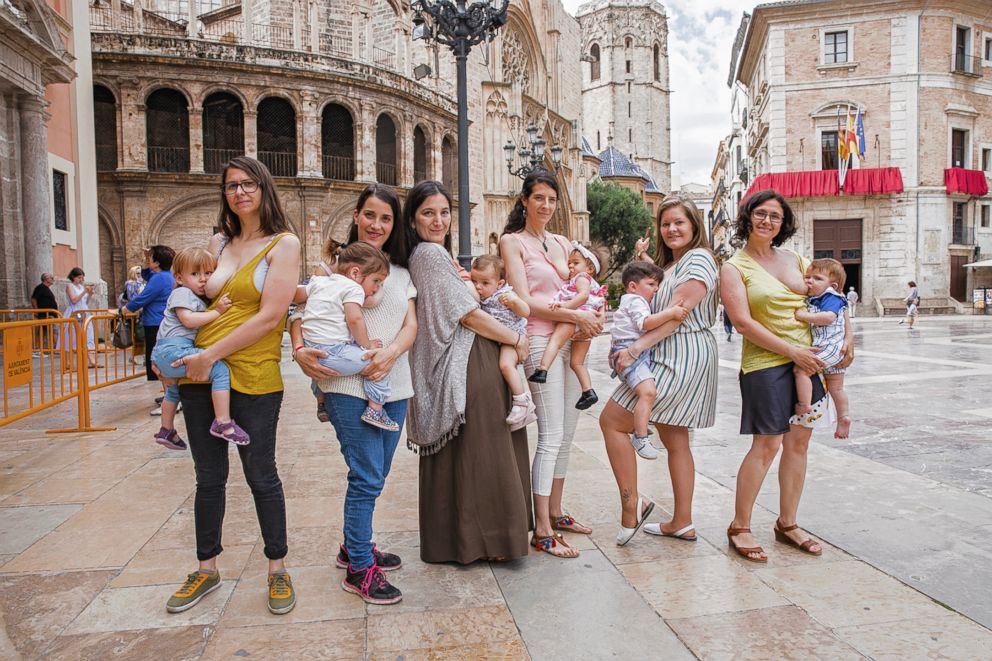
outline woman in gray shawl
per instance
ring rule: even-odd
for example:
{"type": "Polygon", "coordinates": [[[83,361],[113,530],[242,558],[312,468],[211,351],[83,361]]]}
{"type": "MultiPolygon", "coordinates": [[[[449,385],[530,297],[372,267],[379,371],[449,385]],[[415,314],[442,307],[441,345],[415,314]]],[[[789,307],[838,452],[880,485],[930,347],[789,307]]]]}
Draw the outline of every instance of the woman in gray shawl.
{"type": "Polygon", "coordinates": [[[511,396],[498,368],[499,344],[515,346],[522,359],[528,353],[528,337],[510,330],[482,311],[466,280],[467,274],[453,261],[450,250],[451,196],[439,182],[422,181],[407,196],[403,214],[408,240],[405,250],[397,250],[397,262],[408,267],[418,293],[417,304],[418,331],[410,356],[415,395],[408,414],[408,446],[420,455],[419,492],[421,557],[425,562],[456,562],[464,565],[482,559],[505,560],[528,555],[528,532],[532,527],[528,451],[526,429],[510,432],[504,418],[511,396]]]}

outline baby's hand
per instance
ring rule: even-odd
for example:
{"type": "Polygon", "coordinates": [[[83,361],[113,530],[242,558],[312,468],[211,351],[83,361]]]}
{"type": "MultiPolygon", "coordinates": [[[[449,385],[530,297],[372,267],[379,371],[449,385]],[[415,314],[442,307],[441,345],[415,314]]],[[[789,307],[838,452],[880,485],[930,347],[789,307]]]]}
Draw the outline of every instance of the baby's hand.
{"type": "Polygon", "coordinates": [[[512,292],[507,292],[500,296],[498,300],[501,305],[508,306],[514,302],[518,297],[512,292]]]}
{"type": "Polygon", "coordinates": [[[375,340],[369,340],[369,347],[367,348],[374,349],[381,349],[383,346],[383,342],[377,339],[375,340]]]}
{"type": "Polygon", "coordinates": [[[221,314],[227,311],[232,306],[232,302],[230,298],[229,294],[225,294],[215,302],[215,309],[221,314]]]}
{"type": "Polygon", "coordinates": [[[561,307],[561,303],[559,302],[553,301],[548,304],[548,306],[551,311],[555,311],[559,309],[561,307]]]}
{"type": "Polygon", "coordinates": [[[670,306],[669,310],[671,311],[674,316],[680,323],[686,319],[689,314],[690,310],[683,306],[680,300],[680,302],[674,305],[670,306]]]}

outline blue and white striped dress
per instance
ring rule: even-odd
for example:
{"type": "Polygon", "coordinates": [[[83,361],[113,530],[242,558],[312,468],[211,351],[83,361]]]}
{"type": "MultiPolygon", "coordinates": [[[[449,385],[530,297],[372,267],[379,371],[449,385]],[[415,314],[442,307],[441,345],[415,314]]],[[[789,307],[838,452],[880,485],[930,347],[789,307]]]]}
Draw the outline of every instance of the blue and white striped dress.
{"type": "MultiPolygon", "coordinates": [[[[657,395],[650,417],[650,422],[689,428],[702,428],[714,426],[715,419],[718,373],[718,353],[716,340],[710,329],[717,319],[718,271],[714,258],[707,250],[697,248],[686,253],[667,274],[651,305],[652,314],[672,305],[674,290],[684,283],[693,280],[702,281],[708,292],[675,332],[651,349],[649,364],[656,381],[657,395]]],[[[612,399],[628,410],[632,410],[637,400],[636,394],[626,384],[622,384],[613,392],[612,399]]]]}

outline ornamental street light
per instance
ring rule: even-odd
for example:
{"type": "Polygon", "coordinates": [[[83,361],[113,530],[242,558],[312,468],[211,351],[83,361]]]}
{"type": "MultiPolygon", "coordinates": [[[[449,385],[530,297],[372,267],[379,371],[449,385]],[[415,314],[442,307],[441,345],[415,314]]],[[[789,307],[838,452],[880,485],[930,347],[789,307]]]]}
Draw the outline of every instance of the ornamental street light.
{"type": "Polygon", "coordinates": [[[410,4],[414,12],[412,40],[422,39],[450,47],[456,58],[458,119],[457,123],[458,145],[459,252],[458,259],[464,268],[470,268],[472,258],[471,251],[471,242],[468,158],[468,143],[467,58],[472,46],[494,39],[499,28],[506,23],[506,16],[509,0],[468,1],[464,0],[415,0],[410,4]]]}
{"type": "MultiPolygon", "coordinates": [[[[503,148],[508,171],[513,175],[520,178],[524,178],[536,169],[544,169],[543,165],[546,153],[546,141],[538,136],[538,129],[535,124],[531,123],[526,130],[530,149],[522,148],[517,151],[516,145],[509,139],[503,148]],[[519,154],[520,165],[514,169],[515,154],[519,154]]],[[[563,146],[555,145],[550,148],[553,167],[556,172],[560,169],[562,160],[563,146]]]]}

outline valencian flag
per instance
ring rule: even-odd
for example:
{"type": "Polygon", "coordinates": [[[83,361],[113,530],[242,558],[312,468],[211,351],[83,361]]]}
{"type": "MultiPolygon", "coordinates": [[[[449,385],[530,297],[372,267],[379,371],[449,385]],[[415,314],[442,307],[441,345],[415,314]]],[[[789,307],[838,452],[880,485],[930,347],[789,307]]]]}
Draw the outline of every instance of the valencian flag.
{"type": "Polygon", "coordinates": [[[862,160],[865,160],[866,149],[866,145],[862,112],[859,104],[855,125],[855,129],[859,155],[862,160]]]}
{"type": "Polygon", "coordinates": [[[858,137],[855,131],[855,117],[852,110],[848,107],[846,131],[844,137],[846,144],[846,151],[852,156],[857,157],[859,153],[863,153],[859,148],[859,142],[858,137]]]}

